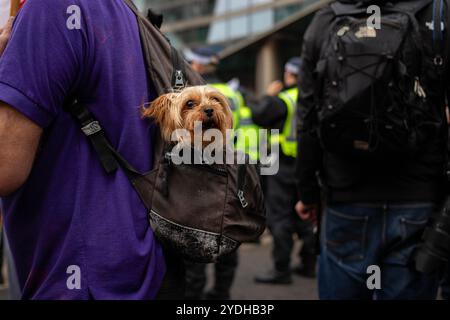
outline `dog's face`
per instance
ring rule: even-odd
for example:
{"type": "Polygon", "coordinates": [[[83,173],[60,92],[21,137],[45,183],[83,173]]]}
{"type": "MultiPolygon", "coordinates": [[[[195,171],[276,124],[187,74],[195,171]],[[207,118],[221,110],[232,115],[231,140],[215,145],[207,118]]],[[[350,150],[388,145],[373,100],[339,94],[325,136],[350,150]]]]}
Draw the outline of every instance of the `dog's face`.
{"type": "MultiPolygon", "coordinates": [[[[171,142],[172,134],[176,129],[187,129],[191,135],[191,141],[194,142],[194,130],[202,132],[209,129],[218,129],[222,134],[222,141],[225,141],[226,134],[226,130],[232,128],[232,113],[227,99],[216,89],[206,86],[189,87],[179,92],[169,93],[159,97],[151,104],[149,108],[143,109],[143,116],[151,118],[160,126],[162,137],[166,142],[171,142]]],[[[204,145],[211,142],[204,141],[204,145]]]]}

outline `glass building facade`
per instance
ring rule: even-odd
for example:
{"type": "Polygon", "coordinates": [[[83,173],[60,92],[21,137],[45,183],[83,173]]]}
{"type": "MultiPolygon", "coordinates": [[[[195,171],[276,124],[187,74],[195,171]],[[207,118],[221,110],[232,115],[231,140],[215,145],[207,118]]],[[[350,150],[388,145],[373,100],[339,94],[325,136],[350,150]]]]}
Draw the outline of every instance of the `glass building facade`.
{"type": "Polygon", "coordinates": [[[164,14],[164,25],[163,29],[178,47],[208,45],[224,46],[230,43],[271,29],[278,23],[294,14],[304,6],[310,4],[312,0],[194,0],[134,0],[143,12],[150,8],[156,12],[164,14]]]}

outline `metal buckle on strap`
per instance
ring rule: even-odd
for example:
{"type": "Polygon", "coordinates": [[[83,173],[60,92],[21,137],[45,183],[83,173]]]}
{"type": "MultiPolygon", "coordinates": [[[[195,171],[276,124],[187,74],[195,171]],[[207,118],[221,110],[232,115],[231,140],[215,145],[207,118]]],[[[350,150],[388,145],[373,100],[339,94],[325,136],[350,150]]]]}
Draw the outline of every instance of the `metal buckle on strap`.
{"type": "Polygon", "coordinates": [[[101,131],[102,129],[99,122],[98,121],[95,121],[91,122],[87,125],[81,128],[83,132],[86,136],[90,136],[95,134],[101,131]]]}

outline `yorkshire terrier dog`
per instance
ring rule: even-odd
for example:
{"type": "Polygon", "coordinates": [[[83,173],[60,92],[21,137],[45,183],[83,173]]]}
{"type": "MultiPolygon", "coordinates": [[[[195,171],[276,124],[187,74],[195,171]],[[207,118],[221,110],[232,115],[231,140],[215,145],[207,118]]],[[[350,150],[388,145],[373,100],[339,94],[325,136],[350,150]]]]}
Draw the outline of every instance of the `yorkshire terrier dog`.
{"type": "Polygon", "coordinates": [[[186,129],[190,134],[190,142],[194,144],[194,132],[202,132],[202,147],[208,145],[212,141],[205,141],[203,137],[204,130],[213,129],[218,129],[222,134],[222,141],[224,144],[227,130],[232,128],[233,122],[232,113],[227,98],[216,89],[206,86],[194,86],[186,88],[182,91],[169,93],[161,96],[151,103],[149,107],[142,110],[143,117],[148,118],[152,118],[159,126],[163,140],[169,143],[173,142],[184,143],[185,137],[180,136],[176,136],[177,141],[173,141],[173,133],[180,129],[186,129]]]}

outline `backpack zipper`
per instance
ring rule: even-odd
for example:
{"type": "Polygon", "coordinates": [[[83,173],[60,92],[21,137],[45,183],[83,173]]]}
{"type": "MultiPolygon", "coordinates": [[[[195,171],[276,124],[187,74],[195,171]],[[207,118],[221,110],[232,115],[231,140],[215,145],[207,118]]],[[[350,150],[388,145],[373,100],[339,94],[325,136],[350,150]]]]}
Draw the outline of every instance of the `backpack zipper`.
{"type": "MultiPolygon", "coordinates": [[[[184,166],[189,166],[193,168],[210,172],[219,175],[226,177],[228,176],[227,170],[216,167],[212,166],[214,165],[202,164],[180,164],[184,166]]],[[[166,161],[173,165],[172,160],[172,154],[170,153],[166,153],[164,157],[166,161]]]]}
{"type": "Polygon", "coordinates": [[[206,171],[219,175],[226,177],[228,176],[227,172],[226,170],[217,168],[210,165],[201,164],[199,165],[194,165],[193,167],[198,169],[206,171]]]}

